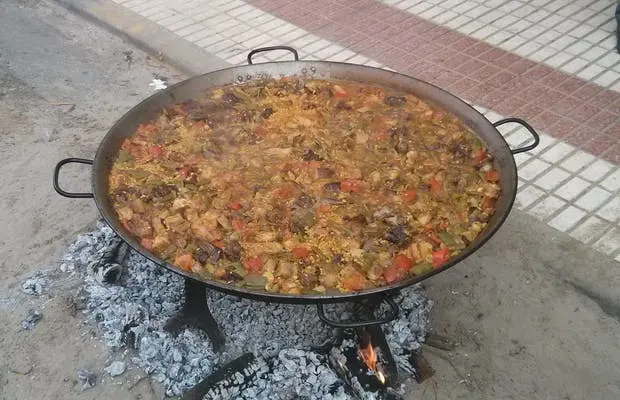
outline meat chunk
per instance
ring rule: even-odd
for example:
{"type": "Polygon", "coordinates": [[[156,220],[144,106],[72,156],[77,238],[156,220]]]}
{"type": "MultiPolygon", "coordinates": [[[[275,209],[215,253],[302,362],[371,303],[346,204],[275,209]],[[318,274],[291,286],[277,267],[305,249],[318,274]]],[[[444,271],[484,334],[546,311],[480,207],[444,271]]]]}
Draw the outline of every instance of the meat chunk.
{"type": "Polygon", "coordinates": [[[241,254],[243,250],[241,244],[236,240],[232,240],[225,245],[223,251],[225,258],[231,261],[239,261],[241,258],[241,254]]]}
{"type": "Polygon", "coordinates": [[[304,233],[306,229],[312,227],[316,223],[315,219],[315,215],[312,210],[304,209],[298,209],[293,212],[291,216],[290,231],[294,233],[304,233]]]}
{"type": "Polygon", "coordinates": [[[386,232],[385,237],[386,240],[392,243],[400,246],[406,244],[409,239],[409,235],[402,226],[397,226],[392,228],[391,228],[386,232]]]}

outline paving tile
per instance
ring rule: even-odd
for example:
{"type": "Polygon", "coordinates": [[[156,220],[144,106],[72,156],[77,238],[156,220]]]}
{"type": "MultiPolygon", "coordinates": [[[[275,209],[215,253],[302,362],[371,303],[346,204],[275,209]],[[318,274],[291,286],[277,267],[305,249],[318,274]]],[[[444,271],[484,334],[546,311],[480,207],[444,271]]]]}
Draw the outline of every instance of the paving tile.
{"type": "Polygon", "coordinates": [[[598,94],[603,90],[600,86],[588,83],[586,83],[580,88],[572,93],[572,96],[576,98],[584,101],[588,100],[598,94]]]}
{"type": "Polygon", "coordinates": [[[584,122],[589,120],[593,117],[600,112],[600,108],[588,103],[582,103],[582,104],[571,110],[569,117],[577,121],[584,122]]]}
{"type": "Polygon", "coordinates": [[[584,79],[589,81],[596,77],[602,72],[604,71],[604,68],[595,64],[591,64],[579,72],[578,71],[578,76],[584,79]]]}
{"type": "Polygon", "coordinates": [[[616,222],[620,221],[620,195],[617,194],[606,204],[601,207],[600,209],[596,211],[596,215],[597,215],[606,220],[612,222],[616,222]]]}
{"type": "Polygon", "coordinates": [[[597,182],[603,179],[614,167],[610,162],[599,159],[593,163],[585,169],[579,173],[579,176],[583,178],[592,182],[597,182]]]}
{"type": "Polygon", "coordinates": [[[575,173],[595,161],[596,157],[590,154],[580,150],[579,150],[564,160],[561,164],[562,167],[571,172],[575,173]]]}
{"type": "Polygon", "coordinates": [[[546,197],[535,204],[527,210],[528,213],[541,220],[546,220],[554,214],[559,210],[566,205],[566,202],[552,195],[546,197]]]}
{"type": "Polygon", "coordinates": [[[573,136],[575,132],[578,132],[579,128],[579,124],[576,122],[564,117],[560,117],[550,129],[554,137],[562,139],[566,141],[570,144],[578,146],[583,142],[579,141],[574,142],[567,139],[572,136],[573,136]]]}
{"type": "Polygon", "coordinates": [[[547,191],[551,191],[553,189],[558,186],[572,175],[566,171],[559,168],[554,167],[534,181],[535,185],[547,191]]]}
{"type": "Polygon", "coordinates": [[[515,164],[519,167],[527,161],[532,158],[532,156],[526,152],[522,153],[519,153],[515,155],[514,156],[515,164]]]}
{"type": "Polygon", "coordinates": [[[615,171],[610,174],[600,183],[602,187],[603,187],[612,192],[614,192],[620,189],[620,169],[616,168],[615,171]]]}
{"type": "Polygon", "coordinates": [[[543,153],[539,156],[544,160],[551,163],[557,163],[560,161],[573,151],[576,149],[572,146],[563,142],[558,142],[543,153]]]}
{"type": "MultiPolygon", "coordinates": [[[[535,126],[540,130],[545,131],[549,131],[553,125],[555,125],[558,120],[562,116],[550,110],[546,110],[534,118],[530,120],[530,123],[535,126]]],[[[544,101],[539,103],[540,104],[545,105],[544,101]]]]}
{"type": "Polygon", "coordinates": [[[590,141],[580,146],[584,150],[589,152],[595,155],[601,155],[612,146],[617,143],[617,139],[613,137],[603,133],[599,133],[593,137],[590,141]]]}
{"type": "Polygon", "coordinates": [[[560,197],[566,200],[572,200],[581,194],[585,190],[590,186],[590,183],[578,177],[574,177],[555,190],[554,193],[560,197]]]}
{"type": "MultiPolygon", "coordinates": [[[[528,181],[532,180],[548,169],[552,165],[544,161],[534,158],[526,164],[518,171],[519,177],[520,177],[528,181]]],[[[511,146],[512,148],[517,147],[515,146],[511,146]]]]}
{"type": "Polygon", "coordinates": [[[609,229],[611,225],[607,222],[595,216],[589,217],[575,228],[571,233],[570,231],[570,236],[578,240],[583,243],[590,243],[598,239],[609,229]]]}
{"type": "Polygon", "coordinates": [[[620,142],[618,142],[606,151],[601,154],[601,157],[617,165],[620,165],[620,142]]]}
{"type": "Polygon", "coordinates": [[[565,232],[576,225],[586,214],[586,212],[573,206],[569,206],[548,222],[548,225],[562,232],[565,232]]]}
{"type": "Polygon", "coordinates": [[[610,198],[612,195],[611,193],[597,186],[595,186],[587,191],[579,198],[574,202],[574,204],[590,212],[594,211],[597,208],[610,198]]]}
{"type": "Polygon", "coordinates": [[[593,244],[594,248],[606,254],[610,255],[620,248],[620,228],[616,227],[609,230],[606,234],[593,244]]]}

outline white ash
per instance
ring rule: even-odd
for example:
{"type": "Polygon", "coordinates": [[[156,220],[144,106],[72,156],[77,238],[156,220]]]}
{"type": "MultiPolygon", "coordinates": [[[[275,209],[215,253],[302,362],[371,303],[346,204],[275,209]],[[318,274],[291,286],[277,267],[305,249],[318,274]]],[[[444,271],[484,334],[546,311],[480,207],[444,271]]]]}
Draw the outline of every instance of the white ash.
{"type": "Polygon", "coordinates": [[[121,361],[113,361],[112,363],[105,368],[104,369],[109,375],[113,377],[121,375],[125,372],[126,368],[126,366],[125,362],[121,361]]]}
{"type": "MultiPolygon", "coordinates": [[[[332,381],[338,379],[323,356],[310,350],[334,335],[333,330],[319,321],[315,305],[295,305],[271,304],[238,298],[212,291],[208,293],[209,307],[226,339],[226,349],[220,354],[213,353],[207,334],[192,328],[184,329],[176,338],[164,331],[163,326],[181,307],[184,296],[183,279],[132,251],[127,255],[123,274],[118,285],[101,282],[90,266],[118,239],[106,223],[100,222],[96,230],[78,237],[62,260],[61,269],[85,275],[84,289],[88,294],[86,313],[95,319],[102,330],[105,343],[112,348],[135,347],[136,353],[131,360],[165,386],[167,396],[178,396],[227,362],[247,352],[273,359],[272,370],[266,379],[259,379],[243,393],[257,394],[252,398],[279,399],[283,393],[293,393],[300,398],[318,391],[325,394],[331,388],[330,398],[347,399],[339,382],[330,388],[332,381]]],[[[406,351],[418,348],[426,331],[431,304],[418,286],[403,290],[396,300],[402,309],[398,319],[383,326],[397,361],[408,363],[405,358],[406,351]]],[[[331,305],[326,307],[335,318],[347,319],[346,305],[331,305]]]]}
{"type": "Polygon", "coordinates": [[[21,289],[24,293],[35,296],[39,296],[48,290],[47,289],[48,282],[45,277],[43,272],[39,271],[22,283],[21,289]]]}
{"type": "Polygon", "coordinates": [[[28,316],[22,321],[21,325],[23,330],[33,330],[36,326],[43,316],[41,312],[31,309],[30,309],[28,313],[28,316]]]}

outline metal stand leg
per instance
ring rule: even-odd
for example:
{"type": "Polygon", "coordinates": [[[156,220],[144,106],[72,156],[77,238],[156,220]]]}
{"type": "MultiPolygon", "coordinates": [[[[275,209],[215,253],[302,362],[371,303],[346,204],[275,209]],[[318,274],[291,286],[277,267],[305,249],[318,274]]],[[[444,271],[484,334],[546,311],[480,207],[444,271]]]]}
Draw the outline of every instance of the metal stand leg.
{"type": "Polygon", "coordinates": [[[214,351],[218,352],[222,350],[225,344],[225,339],[208,307],[205,287],[201,284],[191,279],[185,278],[185,303],[180,311],[166,323],[164,330],[174,335],[178,334],[184,326],[191,326],[202,330],[208,335],[212,343],[214,351]]]}

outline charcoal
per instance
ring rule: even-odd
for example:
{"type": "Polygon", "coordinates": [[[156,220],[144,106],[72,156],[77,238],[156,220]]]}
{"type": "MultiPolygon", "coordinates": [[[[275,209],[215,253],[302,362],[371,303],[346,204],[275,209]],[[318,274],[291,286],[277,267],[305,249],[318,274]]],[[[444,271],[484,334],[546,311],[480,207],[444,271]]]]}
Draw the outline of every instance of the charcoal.
{"type": "Polygon", "coordinates": [[[97,384],[97,375],[94,373],[86,369],[77,369],[77,378],[79,382],[82,386],[82,391],[93,387],[97,384]]]}
{"type": "Polygon", "coordinates": [[[28,316],[22,321],[21,326],[23,330],[33,330],[41,319],[42,319],[42,313],[38,311],[31,309],[30,309],[28,313],[28,316]]]}
{"type": "MultiPolygon", "coordinates": [[[[220,354],[214,351],[206,334],[192,327],[184,327],[175,337],[162,329],[166,322],[182,308],[184,297],[184,282],[182,278],[156,265],[133,250],[128,251],[122,263],[123,271],[114,285],[101,280],[94,268],[95,263],[119,244],[119,239],[108,226],[100,222],[94,231],[79,236],[61,259],[61,270],[84,277],[85,312],[103,332],[100,336],[105,344],[114,350],[126,348],[136,349],[129,362],[151,375],[153,380],[162,384],[167,396],[181,395],[226,364],[244,354],[251,354],[263,361],[237,372],[245,377],[242,384],[237,383],[241,375],[233,374],[234,384],[225,386],[227,398],[270,400],[297,398],[354,399],[346,389],[344,383],[331,367],[327,355],[321,352],[321,346],[335,336],[335,330],[320,322],[315,305],[294,305],[267,303],[239,298],[208,290],[208,306],[226,339],[226,346],[220,354]]],[[[396,320],[382,326],[398,366],[413,369],[409,361],[411,353],[419,348],[426,334],[432,305],[418,285],[403,290],[395,300],[402,310],[396,320]]],[[[341,319],[351,318],[353,310],[350,304],[334,304],[329,307],[328,314],[341,319]]],[[[213,392],[211,398],[222,398],[222,392],[213,392]]],[[[376,314],[386,311],[381,308],[376,314]]]]}

